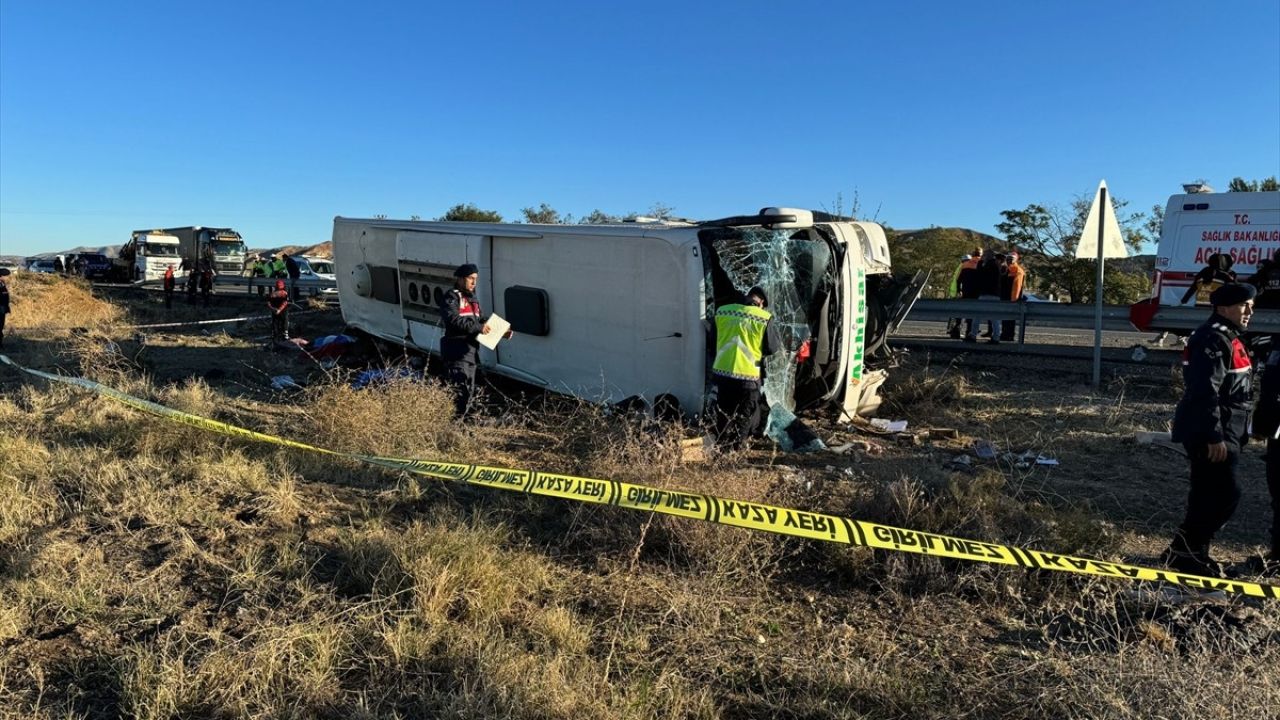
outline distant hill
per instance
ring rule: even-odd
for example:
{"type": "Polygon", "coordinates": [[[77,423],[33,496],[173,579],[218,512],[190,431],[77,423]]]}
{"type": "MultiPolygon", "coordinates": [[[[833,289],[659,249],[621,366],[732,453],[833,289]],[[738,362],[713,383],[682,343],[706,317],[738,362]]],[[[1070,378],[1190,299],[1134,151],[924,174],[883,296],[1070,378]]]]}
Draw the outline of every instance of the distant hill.
{"type": "Polygon", "coordinates": [[[891,231],[891,239],[904,243],[945,243],[949,245],[958,242],[962,242],[971,249],[976,246],[981,246],[985,248],[996,246],[1004,247],[1005,242],[996,237],[966,228],[953,227],[949,228],[937,227],[923,229],[891,231]]]}
{"type": "Polygon", "coordinates": [[[249,251],[251,253],[265,253],[275,255],[283,253],[293,255],[303,255],[311,257],[328,258],[332,259],[332,243],[328,241],[310,246],[301,246],[291,245],[274,248],[256,248],[249,251]]]}

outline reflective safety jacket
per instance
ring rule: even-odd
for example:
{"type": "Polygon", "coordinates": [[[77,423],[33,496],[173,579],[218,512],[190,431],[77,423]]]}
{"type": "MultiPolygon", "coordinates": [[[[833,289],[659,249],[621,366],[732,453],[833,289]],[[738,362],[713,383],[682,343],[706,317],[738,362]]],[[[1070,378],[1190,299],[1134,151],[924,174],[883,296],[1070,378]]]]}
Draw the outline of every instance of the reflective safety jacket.
{"type": "Polygon", "coordinates": [[[1183,353],[1184,393],[1176,408],[1171,434],[1174,441],[1201,444],[1213,444],[1224,441],[1242,447],[1247,441],[1247,427],[1251,402],[1251,363],[1246,349],[1239,337],[1242,329],[1215,313],[1192,334],[1183,353]]]}
{"type": "Polygon", "coordinates": [[[760,364],[765,353],[765,339],[771,313],[754,305],[732,304],[720,307],[715,315],[717,348],[712,368],[713,374],[737,379],[759,381],[761,377],[760,364]]]}
{"type": "Polygon", "coordinates": [[[285,262],[281,259],[277,258],[270,263],[271,277],[278,278],[282,278],[287,277],[287,267],[285,262]]]}

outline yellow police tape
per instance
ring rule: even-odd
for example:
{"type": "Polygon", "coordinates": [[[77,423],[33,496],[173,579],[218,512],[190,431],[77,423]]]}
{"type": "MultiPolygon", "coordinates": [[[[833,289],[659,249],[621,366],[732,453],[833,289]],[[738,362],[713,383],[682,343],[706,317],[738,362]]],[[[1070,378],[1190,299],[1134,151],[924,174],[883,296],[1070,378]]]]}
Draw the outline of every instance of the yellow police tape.
{"type": "Polygon", "coordinates": [[[169,408],[82,378],[55,375],[23,367],[2,354],[0,361],[31,375],[89,390],[150,414],[222,434],[340,457],[427,477],[523,493],[654,512],[795,537],[987,563],[1114,578],[1165,582],[1195,590],[1207,590],[1265,598],[1280,598],[1280,586],[1184,574],[1166,570],[1046,552],[907,529],[819,513],[617,481],[519,469],[365,455],[338,451],[261,433],[169,408]]]}

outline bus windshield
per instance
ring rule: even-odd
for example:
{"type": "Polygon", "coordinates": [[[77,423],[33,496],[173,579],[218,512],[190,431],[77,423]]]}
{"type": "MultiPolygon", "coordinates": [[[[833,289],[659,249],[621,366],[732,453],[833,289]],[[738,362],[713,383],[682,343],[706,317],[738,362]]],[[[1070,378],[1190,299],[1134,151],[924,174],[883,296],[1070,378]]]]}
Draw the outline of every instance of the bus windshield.
{"type": "Polygon", "coordinates": [[[840,308],[837,246],[816,228],[780,230],[751,226],[711,228],[700,232],[708,319],[714,317],[716,306],[739,302],[742,294],[757,284],[764,288],[769,298],[768,310],[785,346],[766,361],[763,392],[770,405],[770,426],[788,423],[790,411],[818,402],[837,383],[840,308]],[[812,361],[796,364],[796,351],[811,339],[812,361]]]}

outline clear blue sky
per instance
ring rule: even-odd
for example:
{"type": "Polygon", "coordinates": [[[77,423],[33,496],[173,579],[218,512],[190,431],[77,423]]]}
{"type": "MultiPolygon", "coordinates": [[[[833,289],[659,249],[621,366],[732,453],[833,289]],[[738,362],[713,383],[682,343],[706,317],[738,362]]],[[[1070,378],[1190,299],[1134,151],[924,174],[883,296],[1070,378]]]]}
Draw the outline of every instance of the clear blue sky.
{"type": "Polygon", "coordinates": [[[859,194],[864,212],[896,227],[961,226],[991,232],[1002,210],[1090,195],[1101,177],[1137,210],[1164,203],[1185,181],[1204,177],[1222,191],[1232,177],[1258,178],[1280,173],[1280,4],[1276,0],[1139,2],[1051,1],[895,2],[550,3],[294,2],[72,2],[0,0],[0,254],[29,254],[75,246],[121,243],[136,228],[197,224],[235,226],[253,248],[327,241],[335,215],[434,218],[456,203],[472,202],[516,220],[522,207],[546,202],[564,213],[643,211],[659,201],[694,219],[748,213],[768,204],[832,209],[836,193],[859,194]]]}

